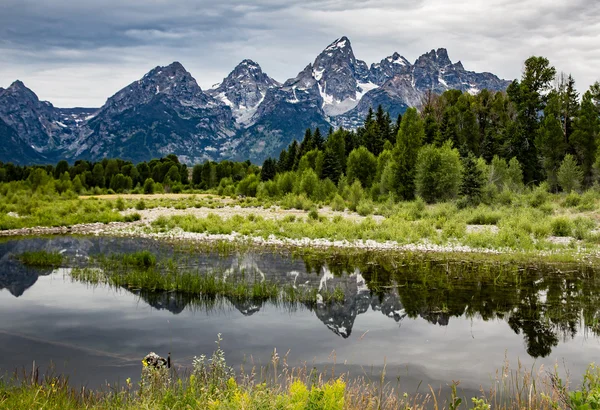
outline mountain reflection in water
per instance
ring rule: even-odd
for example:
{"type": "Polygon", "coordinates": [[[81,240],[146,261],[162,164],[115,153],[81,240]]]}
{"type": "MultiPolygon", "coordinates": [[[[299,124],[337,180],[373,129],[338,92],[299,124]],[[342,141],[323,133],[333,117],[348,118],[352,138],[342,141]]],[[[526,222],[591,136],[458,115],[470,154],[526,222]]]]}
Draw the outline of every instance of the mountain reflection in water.
{"type": "MultiPolygon", "coordinates": [[[[548,356],[559,343],[574,338],[579,331],[596,337],[598,333],[600,282],[595,272],[576,270],[562,272],[555,269],[517,269],[492,280],[470,279],[469,271],[478,268],[470,264],[455,264],[450,269],[447,263],[423,261],[413,265],[389,266],[374,263],[367,258],[361,261],[340,258],[296,260],[284,254],[238,254],[229,256],[201,253],[178,254],[177,250],[167,245],[138,239],[57,237],[53,238],[31,238],[0,243],[0,290],[7,289],[14,297],[21,297],[42,276],[52,274],[52,269],[34,269],[23,266],[14,256],[28,250],[59,251],[66,255],[70,266],[87,266],[90,256],[149,249],[161,257],[168,257],[204,272],[217,272],[225,277],[248,282],[268,280],[279,285],[324,290],[342,289],[344,297],[342,302],[295,303],[279,302],[277,308],[292,312],[298,309],[310,310],[330,331],[343,338],[351,337],[356,318],[368,311],[378,312],[398,324],[410,319],[421,318],[433,325],[449,326],[452,318],[480,319],[484,321],[503,321],[515,334],[522,335],[528,354],[534,358],[548,356]]],[[[155,309],[168,311],[176,315],[186,310],[218,310],[224,303],[223,299],[173,292],[155,292],[138,289],[125,289],[155,309]]],[[[228,298],[227,302],[246,316],[255,315],[267,302],[259,300],[228,298]]]]}

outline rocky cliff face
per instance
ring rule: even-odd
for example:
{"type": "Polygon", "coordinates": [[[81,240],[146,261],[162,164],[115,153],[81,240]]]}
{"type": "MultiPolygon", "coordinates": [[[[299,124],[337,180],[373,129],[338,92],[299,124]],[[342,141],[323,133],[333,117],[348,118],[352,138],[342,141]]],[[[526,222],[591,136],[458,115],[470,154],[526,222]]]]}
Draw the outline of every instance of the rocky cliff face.
{"type": "Polygon", "coordinates": [[[212,96],[230,107],[239,126],[247,126],[252,125],[252,119],[258,107],[263,101],[269,89],[280,87],[280,84],[263,72],[260,66],[252,60],[246,59],[239,64],[223,81],[207,92],[212,96]]]}
{"type": "Polygon", "coordinates": [[[504,90],[510,83],[489,73],[477,73],[465,70],[461,62],[452,63],[445,49],[433,50],[421,56],[412,64],[397,52],[370,66],[355,57],[350,40],[342,36],[328,46],[295,77],[280,84],[263,72],[260,66],[252,60],[244,60],[219,84],[204,92],[189,72],[178,62],[153,69],[141,79],[132,83],[109,98],[104,106],[98,109],[90,108],[59,109],[40,99],[19,80],[6,89],[0,89],[0,138],[8,148],[0,151],[0,159],[23,163],[53,162],[60,158],[97,160],[106,157],[119,157],[139,162],[174,152],[186,163],[226,159],[249,160],[259,163],[269,156],[275,156],[294,139],[301,139],[306,128],[320,127],[324,131],[331,126],[355,128],[361,124],[368,110],[381,104],[394,118],[411,106],[419,106],[426,91],[441,93],[451,88],[475,94],[483,89],[504,90]]]}
{"type": "Polygon", "coordinates": [[[73,158],[89,158],[97,160],[106,157],[117,157],[137,162],[172,153],[178,154],[184,162],[195,163],[209,159],[218,158],[219,151],[234,133],[234,120],[230,107],[203,92],[189,72],[178,62],[165,67],[156,67],[142,78],[126,87],[110,98],[100,110],[80,127],[77,138],[68,148],[73,158]]]}

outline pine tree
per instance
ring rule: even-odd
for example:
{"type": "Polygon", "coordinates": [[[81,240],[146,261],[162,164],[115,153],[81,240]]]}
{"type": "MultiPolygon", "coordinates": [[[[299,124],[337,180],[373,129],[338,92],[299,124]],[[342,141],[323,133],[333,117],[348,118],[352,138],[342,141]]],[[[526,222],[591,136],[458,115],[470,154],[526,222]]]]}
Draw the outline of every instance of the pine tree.
{"type": "Polygon", "coordinates": [[[593,168],[597,152],[597,140],[599,135],[600,123],[597,109],[594,103],[592,93],[588,90],[583,96],[579,115],[575,123],[571,141],[582,168],[583,176],[583,183],[585,187],[591,186],[593,182],[593,168]]]}
{"type": "Polygon", "coordinates": [[[536,139],[536,144],[541,157],[542,164],[546,174],[547,180],[552,190],[558,189],[557,173],[566,150],[567,145],[564,139],[563,130],[560,117],[560,97],[558,93],[554,92],[549,97],[544,112],[544,118],[538,131],[538,135],[536,139]]]}
{"type": "Polygon", "coordinates": [[[260,177],[261,181],[267,181],[271,180],[275,177],[276,171],[276,161],[270,157],[269,156],[264,162],[261,169],[260,177]]]}
{"type": "Polygon", "coordinates": [[[322,179],[327,179],[328,178],[336,184],[337,184],[342,173],[342,166],[340,163],[338,154],[331,148],[327,148],[324,153],[323,163],[322,168],[322,179]]]}
{"type": "Polygon", "coordinates": [[[525,182],[527,183],[540,179],[540,171],[538,161],[537,149],[534,140],[538,133],[539,123],[537,114],[544,109],[546,100],[545,94],[551,87],[551,83],[555,77],[556,71],[545,57],[530,57],[525,63],[525,70],[520,82],[515,80],[507,89],[508,95],[515,104],[517,109],[517,122],[511,131],[510,154],[515,155],[523,167],[525,182]]]}
{"type": "Polygon", "coordinates": [[[575,82],[572,76],[570,75],[566,78],[561,74],[561,81],[559,86],[560,106],[560,114],[562,125],[563,134],[566,146],[569,148],[569,152],[574,150],[571,144],[571,136],[574,130],[574,118],[578,115],[579,105],[578,101],[579,95],[575,88],[575,82]]]}
{"type": "Polygon", "coordinates": [[[323,150],[325,140],[324,139],[321,133],[319,128],[317,127],[314,134],[313,135],[312,140],[313,142],[313,146],[311,150],[314,149],[323,150]]]}
{"type": "Polygon", "coordinates": [[[470,204],[476,205],[481,201],[481,190],[483,183],[483,177],[480,169],[478,168],[476,158],[471,152],[465,157],[463,159],[463,169],[462,182],[460,188],[460,193],[466,200],[470,204]]]}

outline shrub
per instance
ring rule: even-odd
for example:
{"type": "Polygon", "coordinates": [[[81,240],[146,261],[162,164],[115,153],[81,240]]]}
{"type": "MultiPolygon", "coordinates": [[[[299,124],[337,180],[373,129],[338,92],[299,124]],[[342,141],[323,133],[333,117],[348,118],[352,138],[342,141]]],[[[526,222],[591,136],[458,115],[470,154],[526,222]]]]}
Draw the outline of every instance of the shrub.
{"type": "Polygon", "coordinates": [[[572,220],[566,217],[557,217],[552,220],[551,223],[552,235],[560,237],[565,237],[572,236],[574,226],[572,220]]]}
{"type": "Polygon", "coordinates": [[[541,206],[547,202],[550,196],[549,191],[548,193],[549,188],[548,183],[544,182],[534,189],[529,198],[529,202],[530,206],[536,208],[541,206]]]}
{"type": "Polygon", "coordinates": [[[336,194],[330,204],[333,211],[339,211],[343,212],[346,208],[346,204],[343,198],[338,194],[336,194]]]}
{"type": "Polygon", "coordinates": [[[348,193],[349,208],[353,211],[356,211],[358,204],[364,197],[364,192],[360,183],[358,180],[355,180],[353,184],[350,187],[348,193]]]}
{"type": "Polygon", "coordinates": [[[120,211],[126,210],[125,209],[125,204],[122,198],[118,197],[115,203],[115,208],[120,211]]]}
{"type": "Polygon", "coordinates": [[[258,185],[260,181],[257,175],[252,174],[247,176],[239,182],[236,191],[240,195],[252,197],[256,196],[258,185]]]}
{"type": "Polygon", "coordinates": [[[316,207],[312,207],[314,208],[311,208],[308,214],[309,219],[315,220],[319,220],[319,215],[317,210],[316,207]]]}
{"type": "Polygon", "coordinates": [[[310,198],[312,198],[316,192],[319,183],[319,179],[317,175],[313,170],[309,168],[304,171],[301,178],[300,182],[299,191],[300,193],[304,193],[310,198]]]}
{"type": "Polygon", "coordinates": [[[136,204],[135,208],[138,210],[142,210],[146,209],[146,205],[144,201],[145,200],[139,200],[136,204]]]}
{"type": "Polygon", "coordinates": [[[125,222],[132,222],[141,220],[141,215],[138,213],[135,213],[125,216],[125,222]]]}
{"type": "Polygon", "coordinates": [[[495,212],[487,209],[481,208],[477,208],[470,217],[467,221],[467,224],[482,225],[496,225],[501,218],[501,214],[499,212],[495,212]]]}
{"type": "Polygon", "coordinates": [[[373,214],[374,208],[373,202],[371,200],[367,199],[362,199],[358,204],[356,209],[360,216],[365,216],[373,214]]]}

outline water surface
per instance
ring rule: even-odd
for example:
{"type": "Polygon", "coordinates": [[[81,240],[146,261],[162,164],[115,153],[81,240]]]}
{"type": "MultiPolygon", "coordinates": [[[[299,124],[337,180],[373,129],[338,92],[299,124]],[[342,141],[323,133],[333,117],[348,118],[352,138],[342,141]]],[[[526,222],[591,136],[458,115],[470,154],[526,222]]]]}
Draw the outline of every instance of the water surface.
{"type": "Polygon", "coordinates": [[[344,269],[276,254],[249,254],[224,256],[202,253],[180,253],[177,249],[158,242],[132,239],[58,237],[18,239],[0,243],[0,373],[37,366],[43,371],[53,364],[57,373],[67,374],[72,382],[93,387],[139,377],[141,358],[151,350],[163,355],[171,351],[175,365],[186,369],[195,355],[209,354],[214,350],[217,334],[221,333],[228,363],[234,367],[269,364],[274,348],[282,356],[288,352],[288,365],[327,368],[357,376],[364,375],[377,379],[385,365],[389,381],[400,377],[401,389],[413,393],[419,385],[422,393],[428,384],[438,388],[454,380],[461,380],[461,387],[473,392],[481,385],[489,386],[496,370],[508,359],[515,368],[519,359],[526,367],[546,366],[549,370],[557,363],[574,376],[582,374],[589,363],[598,359],[600,348],[597,332],[599,281],[589,272],[561,272],[523,271],[518,281],[426,280],[407,271],[366,264],[353,266],[346,264],[344,269]],[[344,290],[344,302],[329,304],[291,304],[221,299],[205,301],[171,293],[153,293],[74,282],[67,273],[72,266],[86,266],[93,255],[135,251],[148,248],[160,258],[170,258],[199,270],[213,268],[220,274],[243,276],[250,280],[269,280],[280,284],[344,290]],[[58,250],[68,257],[68,266],[56,270],[27,268],[13,257],[24,250],[58,250]]]}

